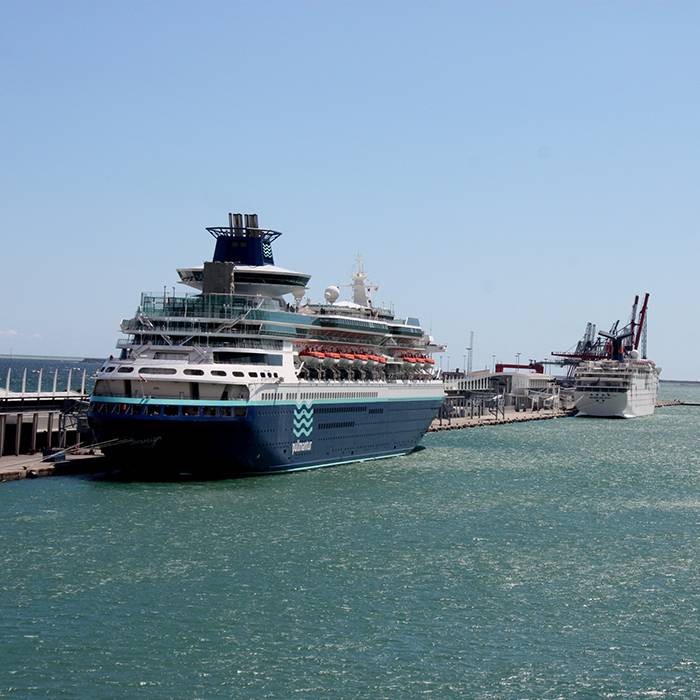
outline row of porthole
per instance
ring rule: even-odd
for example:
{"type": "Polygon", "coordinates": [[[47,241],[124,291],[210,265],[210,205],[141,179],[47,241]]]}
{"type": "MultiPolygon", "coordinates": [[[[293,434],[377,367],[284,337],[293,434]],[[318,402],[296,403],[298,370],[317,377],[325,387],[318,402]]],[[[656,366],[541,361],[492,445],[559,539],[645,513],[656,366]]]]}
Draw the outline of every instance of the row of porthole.
{"type": "Polygon", "coordinates": [[[162,416],[172,417],[181,415],[188,417],[202,416],[209,417],[228,417],[232,416],[241,417],[246,415],[247,410],[245,406],[226,407],[204,406],[190,406],[147,404],[142,406],[137,404],[103,403],[93,403],[90,410],[94,415],[162,416]]]}
{"type": "MultiPolygon", "coordinates": [[[[169,375],[177,374],[177,370],[173,368],[157,367],[142,367],[138,369],[138,374],[169,375]]],[[[278,378],[278,372],[264,372],[248,372],[248,377],[259,378],[257,377],[278,378]]],[[[202,376],[206,373],[200,369],[184,369],[183,373],[188,376],[202,376]]],[[[117,373],[132,373],[136,369],[132,366],[122,366],[117,369],[117,373]]],[[[227,376],[227,372],[222,370],[210,370],[209,373],[214,376],[227,376]]],[[[241,371],[232,371],[231,375],[235,377],[244,377],[245,373],[241,371]]],[[[114,372],[116,366],[109,366],[103,370],[106,373],[114,372]]]]}

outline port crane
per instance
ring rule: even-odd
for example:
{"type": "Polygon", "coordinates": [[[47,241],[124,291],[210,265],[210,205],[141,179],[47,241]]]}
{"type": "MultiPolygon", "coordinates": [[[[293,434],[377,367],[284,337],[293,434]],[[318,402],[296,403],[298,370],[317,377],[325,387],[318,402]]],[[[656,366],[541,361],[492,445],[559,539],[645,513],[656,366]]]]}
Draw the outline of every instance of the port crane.
{"type": "Polygon", "coordinates": [[[581,362],[590,360],[613,359],[622,359],[624,353],[633,350],[640,350],[643,358],[647,357],[646,336],[648,305],[650,294],[646,292],[641,308],[638,313],[640,297],[636,295],[633,303],[629,324],[619,329],[620,320],[615,321],[608,332],[598,331],[595,324],[588,322],[584,334],[573,350],[565,351],[553,351],[551,355],[560,359],[543,361],[544,363],[570,367],[568,373],[571,377],[576,366],[581,362]],[[632,340],[625,344],[628,339],[632,340]]]}

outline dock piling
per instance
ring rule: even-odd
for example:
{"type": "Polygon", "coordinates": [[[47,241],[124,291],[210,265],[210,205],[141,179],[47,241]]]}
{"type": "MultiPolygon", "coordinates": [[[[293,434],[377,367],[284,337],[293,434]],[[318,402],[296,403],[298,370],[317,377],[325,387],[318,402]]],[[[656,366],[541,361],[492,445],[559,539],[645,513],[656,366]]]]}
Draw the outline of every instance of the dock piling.
{"type": "Polygon", "coordinates": [[[6,418],[7,418],[6,414],[0,414],[0,457],[2,457],[4,450],[5,431],[6,425],[6,418]]]}
{"type": "Polygon", "coordinates": [[[48,449],[52,448],[53,437],[54,419],[54,412],[52,411],[48,413],[47,422],[47,436],[46,445],[48,449]]]}
{"type": "Polygon", "coordinates": [[[22,413],[16,413],[15,436],[15,441],[14,452],[15,456],[19,456],[20,452],[23,415],[22,413]]]}
{"type": "Polygon", "coordinates": [[[30,446],[30,452],[35,454],[37,447],[37,438],[39,418],[39,412],[34,412],[32,419],[31,435],[30,446]]]}

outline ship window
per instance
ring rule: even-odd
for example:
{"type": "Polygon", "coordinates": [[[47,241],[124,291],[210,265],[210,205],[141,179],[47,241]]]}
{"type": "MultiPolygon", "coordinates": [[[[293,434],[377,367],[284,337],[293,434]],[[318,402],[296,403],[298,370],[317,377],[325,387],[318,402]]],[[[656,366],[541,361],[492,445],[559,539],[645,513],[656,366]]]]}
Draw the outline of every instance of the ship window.
{"type": "Polygon", "coordinates": [[[250,372],[247,374],[251,377],[258,377],[258,373],[256,372],[250,372]]]}
{"type": "Polygon", "coordinates": [[[154,359],[161,360],[179,360],[183,359],[183,356],[187,355],[188,351],[165,352],[161,351],[154,352],[154,359]]]}
{"type": "Polygon", "coordinates": [[[146,414],[152,416],[156,415],[160,415],[160,409],[161,409],[160,405],[148,405],[146,408],[146,414]]]}
{"type": "Polygon", "coordinates": [[[244,376],[244,372],[238,371],[233,371],[232,374],[233,376],[238,377],[242,377],[244,376]]]}
{"type": "Polygon", "coordinates": [[[106,373],[113,372],[115,368],[114,366],[110,366],[109,368],[108,366],[106,370],[104,371],[108,372],[106,373]]]}
{"type": "Polygon", "coordinates": [[[225,371],[217,370],[211,370],[211,372],[210,373],[215,376],[226,376],[226,372],[225,371]]]}
{"type": "Polygon", "coordinates": [[[123,367],[119,367],[118,372],[121,373],[129,373],[133,372],[134,367],[130,366],[121,366],[123,367]]]}
{"type": "Polygon", "coordinates": [[[179,413],[179,407],[176,405],[165,405],[163,411],[164,415],[169,416],[177,416],[179,413]]]}
{"type": "Polygon", "coordinates": [[[278,373],[276,372],[274,372],[273,375],[276,379],[278,377],[278,373]]]}
{"type": "Polygon", "coordinates": [[[183,374],[188,375],[201,376],[204,374],[203,370],[197,369],[185,369],[183,374]]]}
{"type": "Polygon", "coordinates": [[[276,366],[282,366],[282,355],[277,354],[240,352],[232,351],[220,351],[214,353],[214,363],[235,364],[258,364],[276,366]]]}
{"type": "Polygon", "coordinates": [[[206,416],[215,416],[216,414],[216,408],[212,406],[205,406],[203,410],[203,414],[206,416]]]}
{"type": "Polygon", "coordinates": [[[229,407],[220,407],[218,411],[220,416],[231,416],[232,414],[232,409],[229,407]]]}
{"type": "Polygon", "coordinates": [[[199,415],[199,408],[196,406],[184,406],[182,410],[183,414],[183,415],[190,416],[195,416],[199,415]]]}
{"type": "Polygon", "coordinates": [[[140,369],[140,373],[143,374],[169,375],[172,375],[177,373],[176,369],[171,368],[159,367],[144,367],[140,369]]]}

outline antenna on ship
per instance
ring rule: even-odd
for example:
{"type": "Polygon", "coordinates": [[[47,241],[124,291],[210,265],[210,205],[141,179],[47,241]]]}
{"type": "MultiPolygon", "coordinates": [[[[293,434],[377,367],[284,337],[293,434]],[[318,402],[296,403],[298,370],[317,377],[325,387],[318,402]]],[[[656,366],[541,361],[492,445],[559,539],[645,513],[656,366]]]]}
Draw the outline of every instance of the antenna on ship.
{"type": "Polygon", "coordinates": [[[353,302],[358,305],[364,307],[371,306],[370,293],[375,292],[380,288],[376,285],[367,281],[367,276],[364,270],[363,260],[362,256],[358,253],[356,260],[357,267],[352,276],[353,302]]]}

